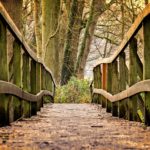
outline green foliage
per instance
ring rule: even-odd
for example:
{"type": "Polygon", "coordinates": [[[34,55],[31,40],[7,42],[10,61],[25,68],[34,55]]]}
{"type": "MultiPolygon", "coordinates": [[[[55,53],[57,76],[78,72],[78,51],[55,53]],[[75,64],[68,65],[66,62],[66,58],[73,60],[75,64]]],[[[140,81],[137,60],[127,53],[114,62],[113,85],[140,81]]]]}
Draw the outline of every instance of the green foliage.
{"type": "Polygon", "coordinates": [[[90,103],[91,99],[89,84],[90,83],[86,80],[81,80],[74,77],[71,77],[71,78],[68,83],[67,85],[61,86],[56,89],[55,102],[56,103],[90,103]]]}

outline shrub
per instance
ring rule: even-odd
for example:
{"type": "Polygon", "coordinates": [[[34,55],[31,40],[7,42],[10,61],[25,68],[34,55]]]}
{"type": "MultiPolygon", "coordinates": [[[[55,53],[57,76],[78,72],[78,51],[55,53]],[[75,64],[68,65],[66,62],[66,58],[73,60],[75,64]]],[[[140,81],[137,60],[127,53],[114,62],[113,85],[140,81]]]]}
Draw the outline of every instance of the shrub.
{"type": "Polygon", "coordinates": [[[55,103],[89,103],[91,100],[90,90],[89,87],[89,83],[88,81],[83,79],[82,80],[75,78],[77,77],[72,77],[68,83],[67,85],[57,87],[56,92],[55,99],[55,103]]]}

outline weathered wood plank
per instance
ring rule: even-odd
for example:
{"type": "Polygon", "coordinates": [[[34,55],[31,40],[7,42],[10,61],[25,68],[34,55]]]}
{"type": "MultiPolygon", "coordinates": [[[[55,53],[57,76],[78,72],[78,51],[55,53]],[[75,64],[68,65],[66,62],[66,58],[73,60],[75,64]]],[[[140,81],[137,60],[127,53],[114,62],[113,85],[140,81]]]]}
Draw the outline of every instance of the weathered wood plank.
{"type": "MultiPolygon", "coordinates": [[[[111,90],[113,94],[119,93],[118,92],[119,89],[118,84],[118,78],[119,80],[118,75],[118,62],[116,61],[115,60],[112,64],[112,89],[111,90]]],[[[112,115],[114,116],[118,116],[118,102],[113,102],[112,105],[112,115]]]]}
{"type": "MultiPolygon", "coordinates": [[[[143,72],[144,70],[143,74],[143,78],[144,80],[146,79],[150,79],[150,15],[146,17],[143,23],[143,27],[144,41],[144,59],[143,72]]],[[[145,93],[145,123],[146,125],[150,125],[150,93],[145,93]]]]}
{"type": "Polygon", "coordinates": [[[15,85],[11,83],[3,81],[0,80],[0,94],[7,94],[11,95],[16,96],[19,98],[23,99],[30,102],[36,102],[40,101],[43,96],[45,95],[52,96],[53,98],[53,93],[49,91],[46,90],[42,91],[39,92],[35,95],[32,94],[22,90],[22,89],[15,85]]]}
{"type": "MultiPolygon", "coordinates": [[[[36,64],[36,93],[40,92],[41,90],[41,64],[37,63],[36,64]]],[[[40,109],[43,105],[43,100],[42,99],[38,101],[37,104],[37,110],[40,111],[40,109]]]]}
{"type": "MultiPolygon", "coordinates": [[[[22,81],[21,78],[21,71],[22,73],[21,68],[21,44],[18,40],[14,40],[13,45],[13,83],[17,86],[21,88],[22,81]]],[[[22,114],[21,103],[21,99],[20,99],[16,97],[12,97],[13,103],[14,104],[10,107],[13,107],[14,115],[14,120],[16,120],[20,118],[21,118],[22,114]]]]}
{"type": "MultiPolygon", "coordinates": [[[[31,83],[30,81],[31,85],[31,93],[35,95],[36,93],[36,62],[33,60],[31,60],[31,68],[30,75],[30,79],[31,83]]],[[[37,113],[37,102],[31,102],[31,115],[36,115],[37,113]]]]}
{"type": "MultiPolygon", "coordinates": [[[[112,64],[108,64],[107,69],[107,91],[111,93],[112,91],[112,79],[113,81],[112,76],[112,64]]],[[[112,103],[108,100],[107,99],[106,110],[106,111],[110,113],[112,109],[112,103]]],[[[100,88],[99,87],[99,89],[100,89],[100,88]]]]}
{"type": "MultiPolygon", "coordinates": [[[[6,29],[6,25],[3,21],[1,17],[0,18],[0,80],[8,81],[8,74],[7,57],[7,46],[6,29]]],[[[8,109],[9,109],[8,103],[9,97],[8,98],[5,94],[1,94],[0,97],[0,126],[7,125],[9,122],[9,113],[8,109]]]]}
{"type": "MultiPolygon", "coordinates": [[[[22,65],[23,73],[22,80],[23,90],[29,92],[30,92],[30,77],[29,62],[29,55],[25,53],[23,53],[23,67],[22,65]]],[[[22,105],[23,113],[23,117],[30,117],[31,115],[31,111],[30,102],[28,102],[24,100],[23,101],[22,105]]]]}
{"type": "MultiPolygon", "coordinates": [[[[138,74],[137,65],[136,59],[137,51],[137,41],[134,37],[130,42],[129,47],[130,47],[129,56],[129,86],[131,86],[135,84],[136,82],[137,84],[137,78],[138,74]]],[[[130,97],[129,102],[129,120],[133,121],[137,121],[137,99],[138,99],[137,95],[130,97]]]]}
{"type": "Polygon", "coordinates": [[[94,87],[93,91],[93,95],[94,93],[96,94],[100,94],[102,95],[109,100],[109,101],[114,102],[120,101],[124,99],[135,95],[142,92],[150,92],[150,81],[148,78],[147,80],[141,81],[137,83],[125,90],[117,94],[113,95],[102,89],[95,89],[94,87]]]}
{"type": "MultiPolygon", "coordinates": [[[[122,52],[119,57],[119,90],[120,92],[126,89],[126,76],[128,76],[128,75],[125,68],[126,68],[125,59],[125,54],[126,53],[122,52]]],[[[119,104],[119,117],[121,118],[125,118],[126,112],[126,106],[125,108],[126,104],[126,101],[124,100],[122,101],[120,101],[119,104]]]]}

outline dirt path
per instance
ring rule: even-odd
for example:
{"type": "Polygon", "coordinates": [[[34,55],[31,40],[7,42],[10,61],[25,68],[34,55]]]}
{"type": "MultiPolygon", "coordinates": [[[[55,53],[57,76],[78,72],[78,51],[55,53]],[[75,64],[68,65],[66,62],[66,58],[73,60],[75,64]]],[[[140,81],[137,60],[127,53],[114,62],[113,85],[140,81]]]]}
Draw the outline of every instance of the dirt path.
{"type": "Polygon", "coordinates": [[[123,149],[127,150],[136,149],[150,150],[150,129],[142,127],[142,124],[134,122],[130,122],[112,117],[111,118],[111,114],[105,113],[105,109],[100,109],[102,108],[95,105],[85,104],[52,104],[54,105],[47,104],[38,115],[33,117],[29,119],[13,123],[11,126],[0,128],[0,150],[55,150],[116,150],[123,149]]]}

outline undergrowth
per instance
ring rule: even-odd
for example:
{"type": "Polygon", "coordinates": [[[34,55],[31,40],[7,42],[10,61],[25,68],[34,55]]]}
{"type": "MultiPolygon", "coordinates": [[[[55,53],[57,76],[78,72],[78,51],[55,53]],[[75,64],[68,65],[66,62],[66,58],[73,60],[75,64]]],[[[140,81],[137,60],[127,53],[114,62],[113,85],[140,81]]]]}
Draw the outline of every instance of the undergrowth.
{"type": "Polygon", "coordinates": [[[68,83],[67,85],[57,87],[56,92],[55,99],[55,103],[90,103],[91,99],[90,91],[89,87],[89,83],[88,81],[83,79],[82,80],[80,79],[75,78],[77,77],[72,77],[68,83]]]}

